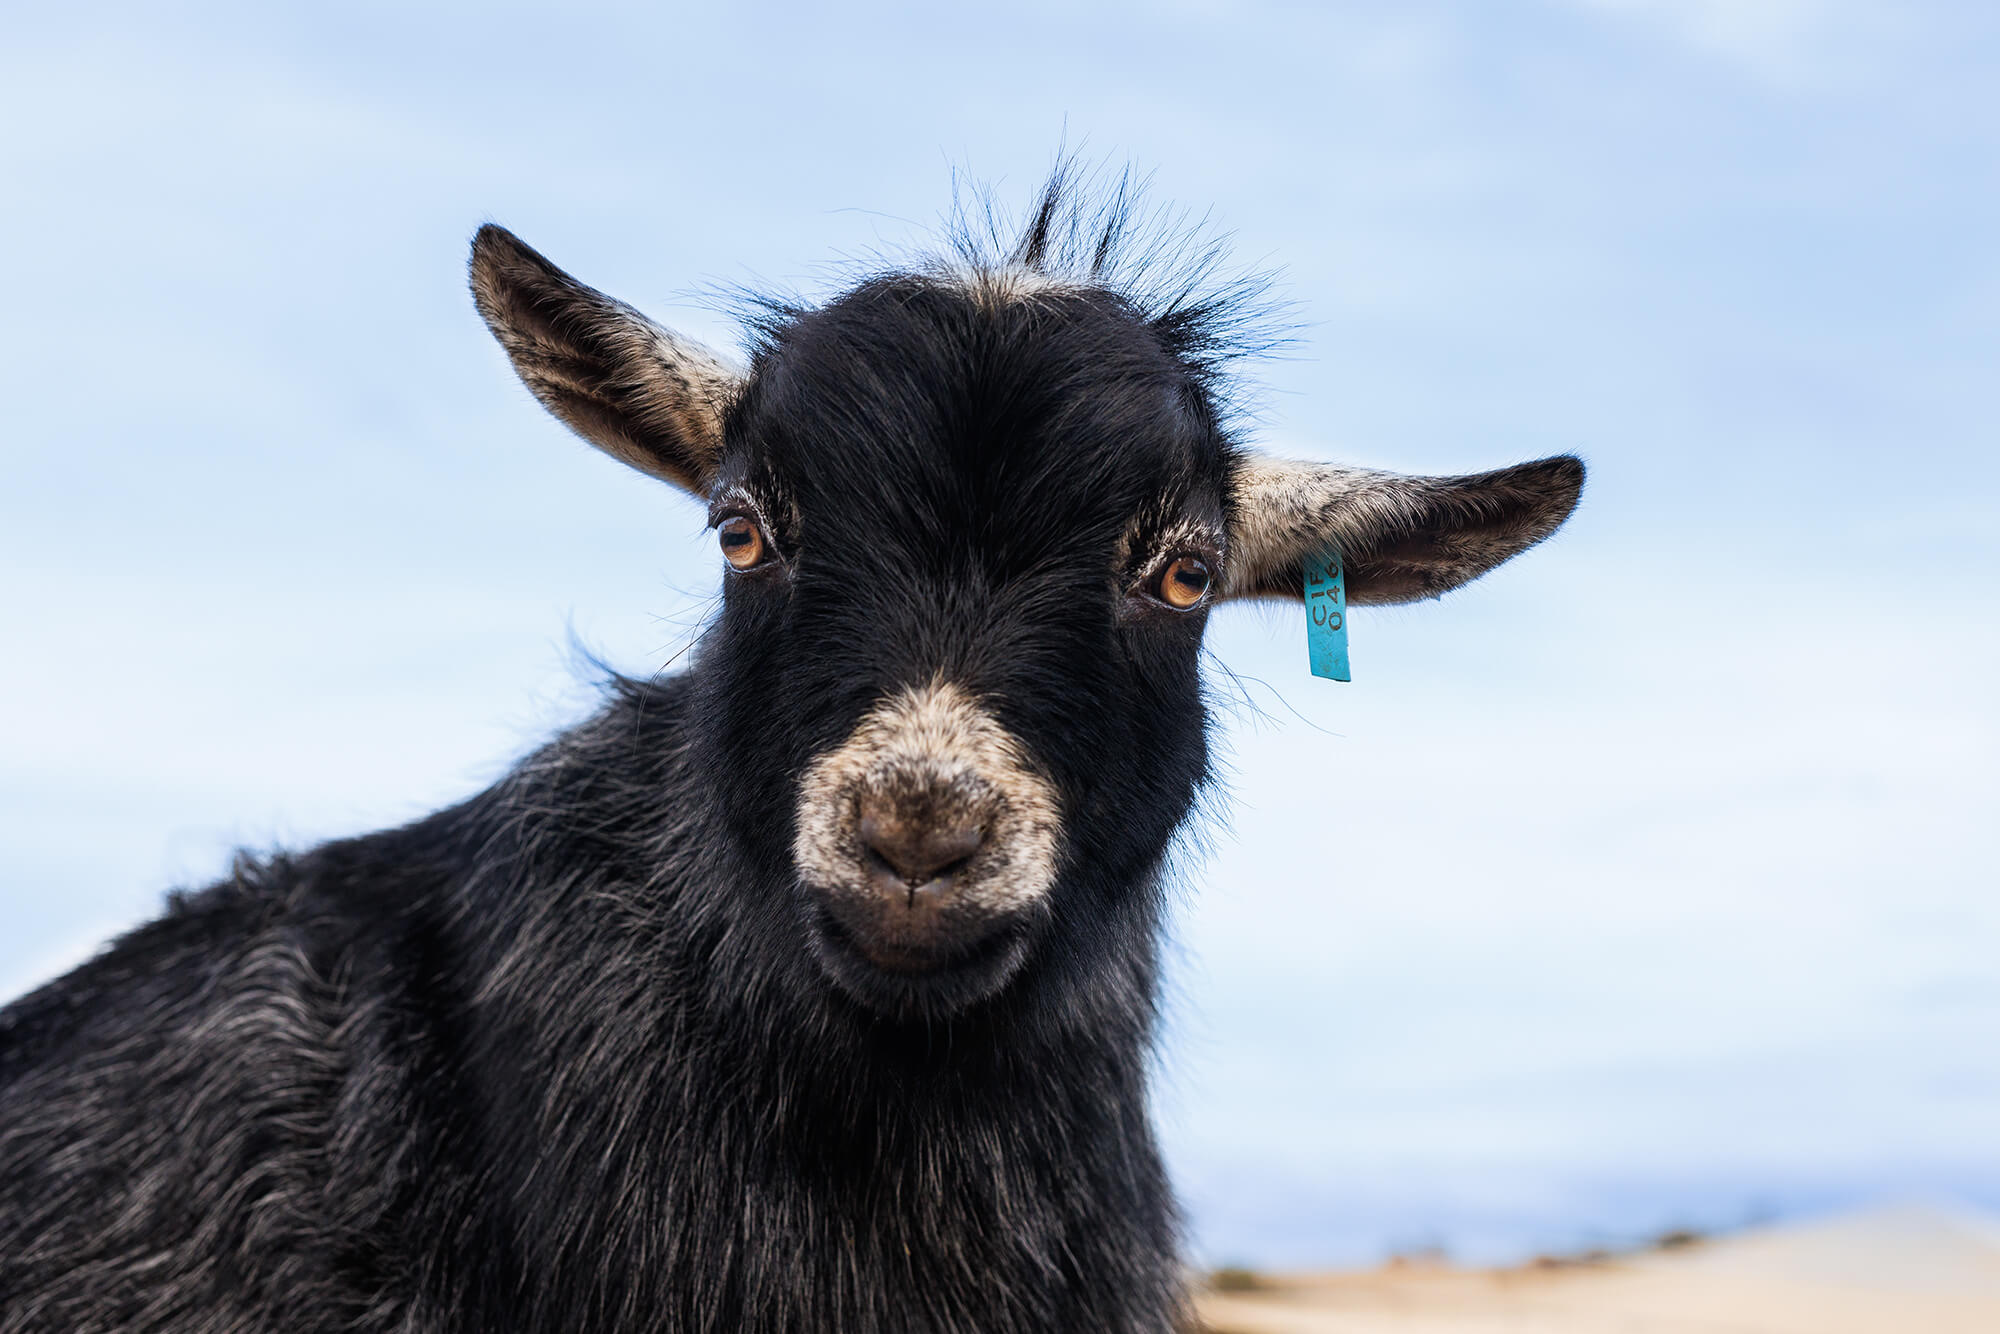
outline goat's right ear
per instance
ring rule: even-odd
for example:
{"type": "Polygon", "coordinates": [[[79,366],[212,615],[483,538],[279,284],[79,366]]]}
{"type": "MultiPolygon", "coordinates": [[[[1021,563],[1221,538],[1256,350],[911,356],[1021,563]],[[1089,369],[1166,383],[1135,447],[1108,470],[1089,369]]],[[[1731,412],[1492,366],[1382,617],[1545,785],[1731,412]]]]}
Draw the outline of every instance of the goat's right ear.
{"type": "Polygon", "coordinates": [[[723,413],[740,388],[743,376],[701,345],[673,334],[630,307],[576,281],[502,227],[488,223],[474,237],[470,265],[471,287],[479,312],[508,355],[521,380],[550,411],[588,441],[628,465],[705,497],[721,457],[723,413]]]}

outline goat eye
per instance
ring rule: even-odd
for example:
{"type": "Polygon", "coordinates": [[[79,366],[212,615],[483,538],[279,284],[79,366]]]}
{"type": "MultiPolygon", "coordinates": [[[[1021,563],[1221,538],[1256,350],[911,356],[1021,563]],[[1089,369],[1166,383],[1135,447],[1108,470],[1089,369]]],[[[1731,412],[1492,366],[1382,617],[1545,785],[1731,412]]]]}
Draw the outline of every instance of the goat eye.
{"type": "Polygon", "coordinates": [[[1188,610],[1200,603],[1211,584],[1211,573],[1206,563],[1195,556],[1181,556],[1166,566],[1159,577],[1156,597],[1177,610],[1188,610]]]}
{"type": "Polygon", "coordinates": [[[717,528],[721,548],[726,559],[732,567],[740,571],[752,569],[764,561],[767,544],[757,524],[748,517],[738,515],[724,520],[717,528]]]}

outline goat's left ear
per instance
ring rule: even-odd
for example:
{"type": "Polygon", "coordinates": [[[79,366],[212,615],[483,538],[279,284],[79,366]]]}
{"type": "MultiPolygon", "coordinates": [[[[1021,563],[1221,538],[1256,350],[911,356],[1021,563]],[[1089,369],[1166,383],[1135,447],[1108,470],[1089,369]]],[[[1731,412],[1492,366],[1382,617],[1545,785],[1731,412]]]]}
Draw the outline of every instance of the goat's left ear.
{"type": "Polygon", "coordinates": [[[722,415],[740,387],[742,377],[707,349],[652,322],[638,311],[577,281],[503,228],[488,223],[474,236],[470,266],[471,286],[479,312],[508,355],[524,383],[548,409],[587,441],[631,466],[703,497],[713,481],[722,451],[722,415]]]}
{"type": "Polygon", "coordinates": [[[1475,578],[1550,536],[1576,508],[1584,481],[1585,465],[1573,456],[1554,457],[1486,473],[1452,477],[1426,477],[1272,459],[1250,453],[1239,463],[1234,482],[1226,597],[1303,597],[1303,561],[1328,547],[1338,550],[1346,567],[1347,599],[1356,604],[1398,603],[1438,596],[1475,578]]]}

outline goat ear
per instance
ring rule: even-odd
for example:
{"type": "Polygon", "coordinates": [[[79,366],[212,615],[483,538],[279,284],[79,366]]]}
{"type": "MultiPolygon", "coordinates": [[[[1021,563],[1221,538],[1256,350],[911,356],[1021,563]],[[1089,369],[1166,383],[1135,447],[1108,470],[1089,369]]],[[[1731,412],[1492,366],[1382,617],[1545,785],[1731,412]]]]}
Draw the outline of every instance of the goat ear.
{"type": "Polygon", "coordinates": [[[1572,456],[1558,456],[1485,473],[1452,477],[1423,477],[1247,455],[1235,475],[1226,596],[1302,598],[1304,559],[1329,547],[1339,551],[1345,564],[1348,601],[1358,604],[1399,603],[1434,597],[1472,580],[1551,535],[1576,508],[1585,478],[1584,463],[1572,456]]]}
{"type": "Polygon", "coordinates": [[[469,279],[479,312],[508,355],[521,380],[550,411],[590,443],[633,467],[703,497],[713,479],[722,453],[722,415],[740,387],[742,376],[705,348],[658,326],[634,309],[576,281],[502,227],[489,224],[479,229],[472,244],[469,279]]]}

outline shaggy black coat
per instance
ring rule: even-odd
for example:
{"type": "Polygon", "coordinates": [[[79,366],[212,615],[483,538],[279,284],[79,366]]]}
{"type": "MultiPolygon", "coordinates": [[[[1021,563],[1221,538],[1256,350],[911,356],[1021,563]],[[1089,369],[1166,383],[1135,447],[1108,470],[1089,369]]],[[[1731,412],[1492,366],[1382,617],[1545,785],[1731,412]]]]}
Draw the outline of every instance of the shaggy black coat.
{"type": "Polygon", "coordinates": [[[1151,1019],[1153,889],[1134,883],[1078,952],[1051,952],[997,1003],[932,1026],[880,1023],[819,978],[773,877],[722,833],[736,822],[689,732],[706,709],[700,673],[656,687],[625,684],[607,710],[477,799],[412,826],[239,868],[228,882],[176,900],[167,915],[0,1016],[0,1328],[8,1331],[1161,1330],[1176,1303],[1172,1211],[1145,1115],[1143,1055],[1151,1019]]]}
{"type": "Polygon", "coordinates": [[[1131,607],[1133,537],[1190,512],[1222,524],[1232,457],[1193,355],[1123,297],[1091,288],[1009,300],[932,275],[878,278],[821,311],[771,314],[747,390],[729,411],[725,474],[784,502],[774,524],[792,579],[732,579],[689,672],[657,683],[618,682],[606,708],[480,796],[409,827],[240,866],[79,969],[0,1013],[0,1331],[1166,1331],[1184,1320],[1174,1209],[1146,1114],[1164,853],[1208,772],[1197,659],[1201,617],[1131,607]],[[975,1004],[933,995],[892,1014],[833,988],[818,962],[790,851],[797,774],[887,692],[944,673],[984,698],[1062,793],[1063,866],[1028,959],[1000,993],[975,1004]]]}

